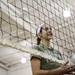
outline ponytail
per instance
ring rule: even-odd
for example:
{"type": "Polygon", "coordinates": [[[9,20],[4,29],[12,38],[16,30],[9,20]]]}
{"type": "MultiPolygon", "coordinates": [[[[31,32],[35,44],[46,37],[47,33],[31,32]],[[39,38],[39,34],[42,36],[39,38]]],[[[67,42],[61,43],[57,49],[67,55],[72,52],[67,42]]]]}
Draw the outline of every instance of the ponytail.
{"type": "Polygon", "coordinates": [[[37,38],[37,45],[39,45],[41,41],[41,40],[38,36],[37,38]]]}

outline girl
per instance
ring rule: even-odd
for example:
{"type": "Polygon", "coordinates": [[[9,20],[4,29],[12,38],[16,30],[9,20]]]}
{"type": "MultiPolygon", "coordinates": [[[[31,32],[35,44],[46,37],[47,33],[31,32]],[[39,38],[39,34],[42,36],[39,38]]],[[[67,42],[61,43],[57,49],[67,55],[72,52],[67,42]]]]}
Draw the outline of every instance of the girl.
{"type": "MultiPolygon", "coordinates": [[[[32,56],[31,61],[33,75],[59,75],[68,74],[73,71],[75,70],[75,65],[69,65],[71,66],[67,65],[69,63],[67,62],[64,64],[63,65],[59,63],[55,62],[52,61],[38,56],[32,56]]],[[[50,40],[51,40],[53,35],[52,30],[52,28],[48,26],[43,26],[41,27],[40,28],[39,33],[37,35],[37,44],[36,48],[37,50],[45,52],[52,55],[53,57],[54,55],[57,59],[61,60],[59,59],[62,59],[60,52],[56,51],[52,48],[49,46],[50,40]]]]}

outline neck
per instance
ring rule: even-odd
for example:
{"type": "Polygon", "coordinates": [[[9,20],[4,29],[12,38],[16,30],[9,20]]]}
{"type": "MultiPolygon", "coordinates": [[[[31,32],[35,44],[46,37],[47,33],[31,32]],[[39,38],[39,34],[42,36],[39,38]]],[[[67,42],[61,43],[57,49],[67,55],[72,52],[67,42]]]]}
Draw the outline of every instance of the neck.
{"type": "Polygon", "coordinates": [[[47,47],[49,47],[49,40],[42,39],[41,41],[41,45],[42,44],[47,47]]]}

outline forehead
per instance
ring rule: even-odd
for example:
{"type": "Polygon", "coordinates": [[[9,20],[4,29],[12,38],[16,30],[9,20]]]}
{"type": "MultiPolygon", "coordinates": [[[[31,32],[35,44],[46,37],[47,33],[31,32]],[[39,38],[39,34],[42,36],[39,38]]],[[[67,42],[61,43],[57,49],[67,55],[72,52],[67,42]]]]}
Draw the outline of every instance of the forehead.
{"type": "Polygon", "coordinates": [[[46,25],[48,26],[45,25],[41,28],[47,29],[48,31],[48,29],[52,30],[51,26],[46,25]]]}

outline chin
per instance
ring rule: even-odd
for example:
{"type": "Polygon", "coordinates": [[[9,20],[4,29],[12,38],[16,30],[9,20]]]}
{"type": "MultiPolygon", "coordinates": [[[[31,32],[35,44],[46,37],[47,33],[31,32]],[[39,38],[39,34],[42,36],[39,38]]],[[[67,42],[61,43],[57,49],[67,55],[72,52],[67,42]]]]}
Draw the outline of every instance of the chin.
{"type": "Polygon", "coordinates": [[[52,38],[53,37],[48,37],[48,40],[51,40],[52,38]]]}
{"type": "Polygon", "coordinates": [[[49,41],[52,39],[50,38],[46,39],[49,41]]]}

